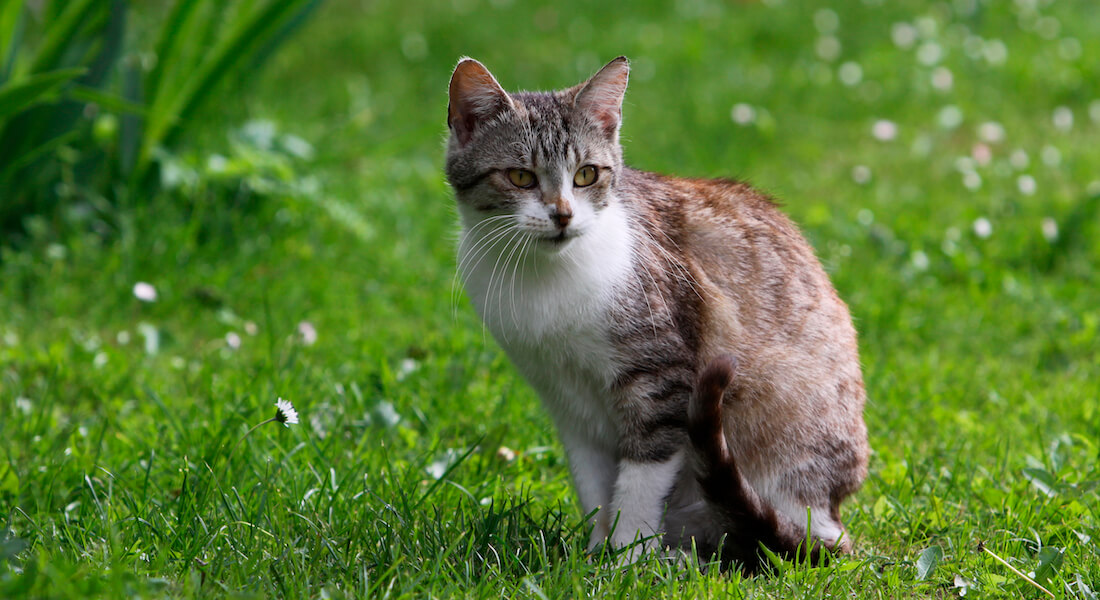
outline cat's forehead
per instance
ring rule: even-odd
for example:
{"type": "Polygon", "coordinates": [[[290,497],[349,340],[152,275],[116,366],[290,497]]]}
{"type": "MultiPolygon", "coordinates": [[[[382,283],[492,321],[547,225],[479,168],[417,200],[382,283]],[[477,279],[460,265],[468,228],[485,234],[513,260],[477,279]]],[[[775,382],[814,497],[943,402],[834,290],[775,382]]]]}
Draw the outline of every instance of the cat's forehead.
{"type": "Polygon", "coordinates": [[[554,126],[564,129],[568,129],[568,121],[572,111],[573,95],[562,92],[517,92],[510,94],[520,109],[518,114],[533,126],[554,126]]]}

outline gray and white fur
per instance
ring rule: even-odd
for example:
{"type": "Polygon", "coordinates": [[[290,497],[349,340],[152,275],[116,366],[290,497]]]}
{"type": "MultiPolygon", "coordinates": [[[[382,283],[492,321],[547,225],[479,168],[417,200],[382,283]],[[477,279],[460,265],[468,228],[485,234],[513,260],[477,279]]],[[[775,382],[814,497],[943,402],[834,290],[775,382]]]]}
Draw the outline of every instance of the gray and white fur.
{"type": "Polygon", "coordinates": [[[460,60],[451,79],[446,175],[456,195],[462,229],[457,259],[465,290],[486,326],[543,401],[559,432],[583,511],[595,512],[590,547],[608,542],[629,561],[652,549],[695,547],[752,572],[759,566],[760,544],[784,555],[818,556],[822,548],[843,552],[849,548],[838,507],[865,479],[868,449],[862,413],[865,397],[854,330],[847,310],[797,228],[762,194],[737,181],[672,178],[625,167],[618,137],[629,66],[620,56],[579,86],[556,92],[505,92],[481,62],[460,60]]]}

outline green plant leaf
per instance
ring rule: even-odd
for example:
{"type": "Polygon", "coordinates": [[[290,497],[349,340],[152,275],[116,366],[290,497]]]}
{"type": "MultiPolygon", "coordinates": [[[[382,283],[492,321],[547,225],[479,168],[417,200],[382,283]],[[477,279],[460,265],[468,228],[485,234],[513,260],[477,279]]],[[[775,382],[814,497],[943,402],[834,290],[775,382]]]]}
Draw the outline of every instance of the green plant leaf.
{"type": "Polygon", "coordinates": [[[13,65],[21,40],[20,24],[23,4],[23,0],[0,0],[0,40],[7,42],[0,46],[0,84],[6,81],[10,75],[10,71],[13,65]]]}
{"type": "Polygon", "coordinates": [[[120,96],[82,85],[74,85],[68,92],[69,97],[75,100],[90,103],[95,103],[101,107],[114,112],[126,114],[145,115],[147,111],[146,107],[120,96]]]}
{"type": "Polygon", "coordinates": [[[84,73],[87,69],[81,68],[57,69],[56,70],[29,76],[18,81],[0,86],[0,123],[33,105],[47,101],[60,87],[84,73]]]}
{"type": "Polygon", "coordinates": [[[10,494],[14,495],[18,493],[19,485],[19,479],[14,470],[7,462],[0,462],[0,495],[10,494]]]}
{"type": "Polygon", "coordinates": [[[150,108],[149,122],[137,161],[135,174],[139,179],[148,165],[155,147],[169,141],[178,132],[179,124],[189,118],[226,76],[250,57],[299,12],[309,7],[309,0],[295,0],[287,2],[271,2],[264,5],[242,20],[207,54],[206,58],[170,98],[159,91],[153,91],[157,98],[150,108]]]}
{"type": "Polygon", "coordinates": [[[936,544],[925,549],[918,558],[916,565],[917,573],[915,578],[919,581],[924,581],[930,576],[944,555],[941,547],[936,544]]]}
{"type": "Polygon", "coordinates": [[[80,39],[75,33],[90,22],[93,11],[106,9],[109,4],[95,0],[75,0],[68,4],[56,21],[50,23],[46,31],[46,37],[39,48],[30,69],[30,73],[37,73],[53,69],[59,66],[60,61],[74,41],[80,39]]]}
{"type": "Polygon", "coordinates": [[[1058,548],[1047,546],[1042,549],[1039,553],[1039,564],[1035,571],[1034,580],[1041,584],[1046,583],[1061,568],[1064,558],[1064,551],[1058,548]]]}
{"type": "Polygon", "coordinates": [[[1023,471],[1024,476],[1031,482],[1033,486],[1049,497],[1053,497],[1058,495],[1057,482],[1054,476],[1044,469],[1038,468],[1025,468],[1023,471]]]}

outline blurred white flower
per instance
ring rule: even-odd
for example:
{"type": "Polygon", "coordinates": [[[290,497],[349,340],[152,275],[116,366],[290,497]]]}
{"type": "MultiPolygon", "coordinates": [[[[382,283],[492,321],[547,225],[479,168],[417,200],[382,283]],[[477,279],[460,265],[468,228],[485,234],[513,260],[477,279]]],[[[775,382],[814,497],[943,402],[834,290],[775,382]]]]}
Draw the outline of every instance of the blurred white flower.
{"type": "Polygon", "coordinates": [[[1074,118],[1072,110],[1065,106],[1059,106],[1053,111],[1052,120],[1054,126],[1061,131],[1068,131],[1073,128],[1074,118]]]}
{"type": "Polygon", "coordinates": [[[985,217],[980,217],[974,221],[972,227],[975,234],[980,238],[985,239],[991,237],[993,229],[991,222],[985,217]]]}
{"type": "Polygon", "coordinates": [[[898,127],[893,121],[882,119],[875,121],[872,127],[872,136],[881,141],[890,141],[896,138],[898,131],[898,127]]]}
{"type": "Polygon", "coordinates": [[[136,298],[144,302],[153,302],[157,300],[157,292],[154,286],[146,282],[142,282],[138,281],[133,288],[133,293],[136,298]]]}
{"type": "Polygon", "coordinates": [[[993,121],[989,121],[981,124],[978,129],[978,136],[984,141],[988,143],[996,143],[1002,141],[1005,136],[1005,132],[1004,128],[1000,123],[993,121]]]}
{"type": "Polygon", "coordinates": [[[235,332],[230,332],[226,334],[225,339],[227,344],[230,349],[236,350],[240,348],[242,341],[240,335],[235,332]]]}
{"type": "Polygon", "coordinates": [[[940,91],[949,91],[953,86],[953,74],[948,68],[941,66],[934,68],[931,77],[931,82],[933,87],[940,91]]]}
{"type": "Polygon", "coordinates": [[[963,114],[959,107],[955,105],[947,105],[940,110],[937,116],[937,121],[940,127],[944,129],[951,130],[959,126],[963,120],[963,114]]]}
{"type": "Polygon", "coordinates": [[[1040,158],[1045,165],[1052,167],[1057,167],[1061,162],[1062,156],[1060,150],[1053,146],[1047,145],[1042,148],[1040,152],[1040,158]]]}
{"type": "Polygon", "coordinates": [[[277,411],[274,420],[287,426],[299,423],[299,417],[297,412],[289,401],[285,400],[280,397],[275,404],[277,411]]]}
{"type": "Polygon", "coordinates": [[[816,10],[813,17],[815,27],[821,34],[829,34],[833,33],[837,30],[839,23],[839,18],[837,14],[833,9],[826,8],[816,10]]]}
{"type": "Polygon", "coordinates": [[[751,105],[744,103],[738,103],[733,106],[731,110],[731,119],[736,123],[740,125],[747,125],[753,123],[756,119],[756,111],[751,105]]]}
{"type": "Polygon", "coordinates": [[[981,166],[986,166],[992,161],[992,151],[989,146],[983,143],[977,143],[972,148],[971,154],[975,161],[981,166]]]}
{"type": "Polygon", "coordinates": [[[857,62],[849,61],[840,65],[838,72],[838,77],[842,83],[848,86],[856,86],[862,79],[862,68],[857,62]]]}
{"type": "Polygon", "coordinates": [[[830,35],[826,35],[818,38],[815,44],[815,50],[817,55],[823,60],[831,62],[840,56],[842,47],[840,41],[835,37],[830,35]]]}
{"type": "Polygon", "coordinates": [[[1052,242],[1058,238],[1059,234],[1059,230],[1057,222],[1053,218],[1047,217],[1041,221],[1041,228],[1043,236],[1047,241],[1052,242]]]}
{"type": "Polygon", "coordinates": [[[891,29],[891,37],[894,44],[900,48],[905,49],[912,47],[916,40],[918,35],[917,29],[911,24],[904,22],[894,23],[891,29]]]}
{"type": "Polygon", "coordinates": [[[854,182],[858,184],[863,185],[870,181],[872,176],[870,168],[864,165],[857,165],[852,168],[851,175],[854,182]]]}
{"type": "Polygon", "coordinates": [[[318,333],[310,321],[302,321],[298,324],[297,329],[298,333],[303,343],[308,346],[315,344],[318,338],[318,333]]]}
{"type": "Polygon", "coordinates": [[[917,250],[912,253],[911,260],[914,268],[919,271],[923,271],[927,270],[930,264],[930,260],[925,252],[921,250],[917,250]]]}
{"type": "Polygon", "coordinates": [[[1012,167],[1018,170],[1026,168],[1030,162],[1027,152],[1021,149],[1014,150],[1008,159],[1012,167]]]}
{"type": "Polygon", "coordinates": [[[943,51],[941,45],[933,41],[926,41],[920,45],[917,51],[917,58],[919,62],[927,66],[931,66],[937,64],[943,58],[943,51]]]}
{"type": "Polygon", "coordinates": [[[988,40],[985,44],[982,51],[985,59],[990,65],[1000,65],[1006,62],[1008,53],[1007,46],[999,39],[988,40]]]}
{"type": "Polygon", "coordinates": [[[1033,176],[1024,174],[1018,177],[1017,180],[1017,185],[1020,192],[1025,195],[1032,195],[1036,192],[1037,186],[1036,181],[1033,176]]]}

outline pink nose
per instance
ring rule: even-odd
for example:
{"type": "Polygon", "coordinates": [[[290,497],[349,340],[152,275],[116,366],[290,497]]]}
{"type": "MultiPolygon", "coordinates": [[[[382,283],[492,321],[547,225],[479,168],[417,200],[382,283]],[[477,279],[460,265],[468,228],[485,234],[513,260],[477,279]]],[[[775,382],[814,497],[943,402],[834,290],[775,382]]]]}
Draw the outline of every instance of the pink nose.
{"type": "Polygon", "coordinates": [[[571,211],[565,210],[567,211],[556,211],[551,214],[551,218],[560,229],[567,227],[571,220],[573,215],[571,211]]]}

